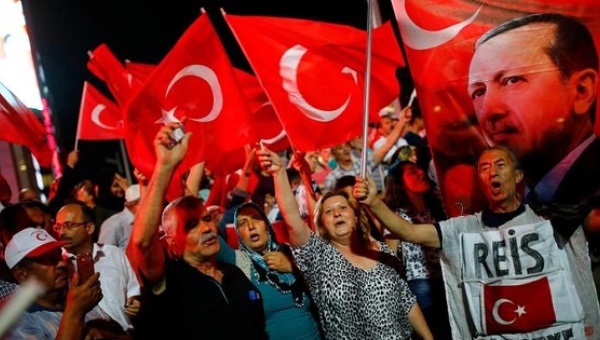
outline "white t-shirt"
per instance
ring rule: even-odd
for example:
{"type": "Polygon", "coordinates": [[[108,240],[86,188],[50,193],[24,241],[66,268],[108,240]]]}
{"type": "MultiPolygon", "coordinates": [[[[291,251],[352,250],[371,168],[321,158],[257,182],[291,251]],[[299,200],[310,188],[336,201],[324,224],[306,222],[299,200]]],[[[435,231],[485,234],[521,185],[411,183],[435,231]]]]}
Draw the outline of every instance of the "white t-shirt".
{"type": "MultiPolygon", "coordinates": [[[[408,144],[408,142],[403,138],[398,138],[398,139],[395,144],[391,147],[385,155],[382,161],[386,163],[390,162],[394,154],[400,147],[409,145],[408,144]]],[[[373,146],[373,150],[377,150],[385,144],[387,137],[383,136],[381,136],[374,142],[373,146]]]]}

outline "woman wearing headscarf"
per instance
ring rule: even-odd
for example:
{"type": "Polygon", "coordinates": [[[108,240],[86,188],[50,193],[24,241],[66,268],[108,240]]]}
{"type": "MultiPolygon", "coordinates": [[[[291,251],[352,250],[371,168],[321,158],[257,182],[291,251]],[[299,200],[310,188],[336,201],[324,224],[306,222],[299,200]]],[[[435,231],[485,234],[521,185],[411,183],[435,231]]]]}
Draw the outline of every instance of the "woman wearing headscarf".
{"type": "Polygon", "coordinates": [[[321,339],[319,328],[318,324],[311,310],[312,306],[311,300],[304,290],[305,286],[300,275],[293,272],[293,266],[289,258],[289,250],[286,246],[277,242],[274,232],[263,210],[256,203],[248,202],[237,207],[234,216],[234,222],[240,243],[239,249],[234,250],[220,238],[221,248],[217,256],[218,261],[237,265],[259,290],[262,296],[266,319],[266,328],[270,340],[285,339],[321,339]]]}

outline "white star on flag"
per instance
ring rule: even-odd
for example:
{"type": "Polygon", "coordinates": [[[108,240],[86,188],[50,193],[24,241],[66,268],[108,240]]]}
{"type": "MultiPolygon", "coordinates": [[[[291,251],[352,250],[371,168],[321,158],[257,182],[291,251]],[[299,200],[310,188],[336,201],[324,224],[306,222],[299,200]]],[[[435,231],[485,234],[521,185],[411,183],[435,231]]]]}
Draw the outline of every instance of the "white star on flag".
{"type": "Polygon", "coordinates": [[[516,310],[515,311],[519,316],[520,318],[523,314],[527,314],[527,312],[525,310],[525,306],[518,306],[516,310]]]}
{"type": "Polygon", "coordinates": [[[181,121],[176,118],[175,115],[176,107],[174,107],[174,108],[168,111],[161,109],[162,111],[162,118],[158,119],[155,123],[156,124],[162,123],[166,125],[167,124],[173,122],[177,123],[181,123],[181,121]]]}

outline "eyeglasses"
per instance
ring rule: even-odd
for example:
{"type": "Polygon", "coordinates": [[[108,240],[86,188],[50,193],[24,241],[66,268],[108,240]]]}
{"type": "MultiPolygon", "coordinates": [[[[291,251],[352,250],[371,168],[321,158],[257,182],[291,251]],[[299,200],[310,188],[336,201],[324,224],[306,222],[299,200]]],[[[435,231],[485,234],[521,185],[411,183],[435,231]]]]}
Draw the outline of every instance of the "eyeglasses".
{"type": "Polygon", "coordinates": [[[53,227],[54,230],[58,232],[62,230],[63,229],[70,231],[78,227],[86,225],[91,222],[87,221],[79,222],[65,221],[67,222],[59,223],[55,223],[53,227]]]}

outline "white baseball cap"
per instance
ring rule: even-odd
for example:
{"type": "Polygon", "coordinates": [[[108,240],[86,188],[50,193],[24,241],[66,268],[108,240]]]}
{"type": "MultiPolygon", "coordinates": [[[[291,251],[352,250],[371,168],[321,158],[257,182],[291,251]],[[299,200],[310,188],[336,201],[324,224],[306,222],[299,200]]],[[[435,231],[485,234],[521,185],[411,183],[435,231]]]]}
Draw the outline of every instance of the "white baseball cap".
{"type": "Polygon", "coordinates": [[[137,183],[133,185],[129,186],[127,190],[125,192],[125,201],[129,203],[140,199],[141,196],[140,191],[140,187],[137,183]]]}
{"type": "Polygon", "coordinates": [[[43,229],[35,228],[26,228],[15,234],[5,248],[5,260],[9,269],[11,269],[24,258],[37,257],[62,246],[67,242],[60,242],[53,238],[48,232],[43,229]]]}
{"type": "Polygon", "coordinates": [[[393,106],[389,106],[382,108],[379,112],[379,117],[389,117],[392,119],[398,119],[396,110],[395,109],[393,106]]]}

